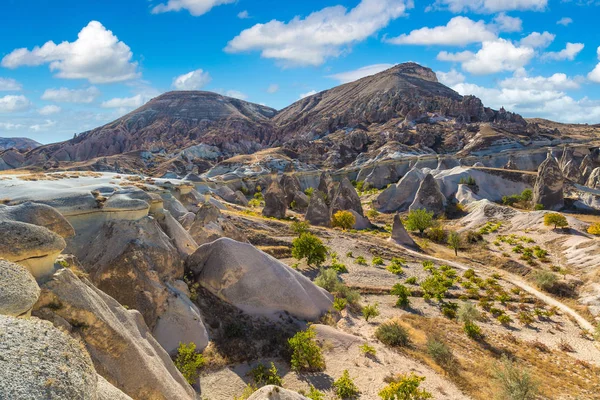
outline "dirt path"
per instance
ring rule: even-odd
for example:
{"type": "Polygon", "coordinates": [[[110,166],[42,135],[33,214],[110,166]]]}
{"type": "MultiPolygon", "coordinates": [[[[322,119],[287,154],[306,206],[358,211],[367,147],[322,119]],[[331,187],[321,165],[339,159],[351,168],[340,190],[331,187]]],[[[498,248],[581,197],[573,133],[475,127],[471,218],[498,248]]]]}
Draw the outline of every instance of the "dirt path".
{"type": "MultiPolygon", "coordinates": [[[[539,291],[521,279],[514,275],[503,271],[503,274],[508,277],[511,283],[532,295],[552,306],[555,306],[563,312],[573,317],[581,328],[593,332],[595,328],[591,323],[571,308],[557,300],[539,291]]],[[[434,261],[447,264],[453,267],[463,270],[472,269],[477,272],[481,272],[478,268],[447,260],[431,256],[412,250],[403,246],[397,245],[409,254],[434,261]]]]}

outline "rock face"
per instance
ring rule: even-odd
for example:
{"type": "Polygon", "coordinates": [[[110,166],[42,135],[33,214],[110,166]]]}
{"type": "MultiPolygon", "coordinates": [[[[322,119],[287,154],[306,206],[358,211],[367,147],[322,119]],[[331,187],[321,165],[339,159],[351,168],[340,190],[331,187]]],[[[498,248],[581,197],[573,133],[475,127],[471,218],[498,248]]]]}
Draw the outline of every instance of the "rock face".
{"type": "Polygon", "coordinates": [[[327,195],[319,190],[313,192],[310,201],[305,218],[309,223],[313,225],[320,226],[329,227],[331,223],[331,219],[328,204],[327,206],[325,199],[327,195]]]}
{"type": "Polygon", "coordinates": [[[414,241],[409,235],[404,226],[399,215],[400,214],[395,214],[392,229],[391,240],[401,245],[406,246],[413,248],[418,248],[417,244],[414,241]]]}
{"type": "Polygon", "coordinates": [[[287,208],[286,195],[285,193],[277,181],[278,180],[273,180],[269,187],[264,195],[265,206],[262,211],[262,214],[267,217],[272,217],[280,219],[285,218],[287,208]]]}
{"type": "Polygon", "coordinates": [[[101,375],[97,375],[98,379],[98,387],[97,392],[98,396],[98,400],[132,400],[132,398],[124,393],[104,379],[101,375]]]}
{"type": "Polygon", "coordinates": [[[574,158],[574,152],[572,148],[566,147],[564,150],[559,164],[564,178],[568,179],[575,183],[580,183],[582,180],[582,176],[581,172],[579,168],[579,164],[574,158]]]}
{"type": "Polygon", "coordinates": [[[272,385],[268,385],[261,388],[252,394],[247,400],[309,400],[307,397],[303,396],[296,392],[290,391],[286,389],[276,386],[272,385]]]}
{"type": "Polygon", "coordinates": [[[599,189],[600,191],[600,167],[595,169],[591,172],[591,173],[586,183],[586,186],[591,188],[594,189],[599,189]]]}
{"type": "Polygon", "coordinates": [[[219,209],[213,204],[207,203],[202,206],[196,215],[194,220],[189,230],[190,234],[197,244],[200,245],[211,242],[222,237],[228,237],[241,242],[247,241],[246,235],[222,215],[219,209]]]}
{"type": "Polygon", "coordinates": [[[556,159],[549,153],[547,158],[540,166],[538,170],[538,176],[533,191],[533,200],[534,204],[542,204],[546,210],[558,210],[564,207],[564,199],[563,188],[564,182],[562,172],[556,159]]]}
{"type": "Polygon", "coordinates": [[[418,169],[412,168],[403,178],[399,180],[397,184],[392,185],[379,195],[376,201],[376,206],[379,211],[384,212],[390,212],[403,211],[407,210],[414,200],[418,188],[425,175],[418,169]]]}
{"type": "Polygon", "coordinates": [[[74,236],[75,232],[70,223],[54,208],[44,204],[27,202],[22,204],[14,206],[0,206],[0,220],[8,220],[17,221],[44,227],[65,238],[74,236]]]}
{"type": "Polygon", "coordinates": [[[218,187],[215,193],[224,200],[230,203],[246,206],[248,205],[248,201],[243,194],[239,191],[235,191],[227,186],[223,185],[218,187]]]}
{"type": "Polygon", "coordinates": [[[30,150],[42,145],[38,142],[28,138],[0,138],[0,150],[16,149],[17,150],[30,150]]]}
{"type": "Polygon", "coordinates": [[[600,148],[595,148],[587,155],[583,159],[581,164],[580,169],[582,176],[582,180],[585,181],[588,179],[593,170],[600,167],[600,148]]]}
{"type": "Polygon", "coordinates": [[[348,178],[344,177],[337,189],[331,203],[331,213],[332,215],[339,211],[349,210],[353,210],[361,216],[363,216],[363,210],[360,198],[348,178]]]}
{"type": "Polygon", "coordinates": [[[380,189],[385,187],[389,184],[393,182],[397,182],[399,178],[396,168],[390,165],[380,165],[375,166],[375,167],[364,180],[364,188],[373,188],[380,189]]]}
{"type": "Polygon", "coordinates": [[[0,359],[0,399],[70,399],[97,400],[97,377],[90,357],[80,343],[54,327],[50,322],[34,319],[21,319],[0,315],[0,332],[2,347],[2,355],[0,359]]]}
{"type": "Polygon", "coordinates": [[[19,316],[29,312],[38,299],[40,291],[37,283],[29,271],[24,267],[20,265],[0,259],[0,315],[19,316]]]}
{"type": "Polygon", "coordinates": [[[424,209],[435,214],[433,215],[439,215],[444,214],[446,198],[442,193],[438,184],[432,174],[427,174],[421,183],[413,201],[409,208],[411,210],[424,209]]]}
{"type": "Polygon", "coordinates": [[[294,175],[283,175],[280,184],[285,194],[287,206],[290,207],[294,206],[293,209],[300,212],[305,212],[307,208],[310,201],[309,197],[303,192],[302,192],[300,184],[296,176],[294,175]]]}
{"type": "Polygon", "coordinates": [[[332,306],[332,296],[313,284],[310,280],[279,261],[249,244],[237,242],[226,237],[201,246],[186,262],[187,268],[192,272],[196,281],[211,292],[223,300],[236,306],[247,313],[262,315],[273,315],[283,312],[287,312],[299,318],[310,320],[316,320],[332,306]]]}
{"type": "MultiPolygon", "coordinates": [[[[66,328],[80,336],[94,361],[97,372],[122,391],[133,398],[150,400],[195,399],[195,393],[176,368],[167,353],[154,338],[138,311],[125,309],[119,303],[86,280],[80,280],[69,269],[62,269],[55,274],[52,279],[42,285],[42,292],[34,314],[49,320],[66,328]]],[[[61,398],[80,398],[67,396],[61,398]]]]}
{"type": "Polygon", "coordinates": [[[328,173],[322,171],[320,178],[317,190],[325,194],[325,200],[328,205],[330,204],[334,196],[336,189],[336,184],[328,173]]]}
{"type": "MultiPolygon", "coordinates": [[[[512,170],[517,170],[518,168],[514,158],[515,157],[511,155],[510,157],[509,155],[509,159],[508,161],[503,168],[505,169],[512,170]]],[[[483,166],[482,164],[481,166],[483,166]]]]}

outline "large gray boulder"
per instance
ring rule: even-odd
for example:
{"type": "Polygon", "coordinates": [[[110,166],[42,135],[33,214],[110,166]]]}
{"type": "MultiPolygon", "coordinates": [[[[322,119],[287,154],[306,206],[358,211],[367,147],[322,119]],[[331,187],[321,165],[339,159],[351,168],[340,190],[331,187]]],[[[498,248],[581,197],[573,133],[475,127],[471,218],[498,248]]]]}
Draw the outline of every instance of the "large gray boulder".
{"type": "Polygon", "coordinates": [[[305,218],[311,225],[329,227],[331,223],[331,218],[329,208],[325,200],[326,194],[318,190],[313,192],[312,197],[311,195],[310,200],[305,218]]]}
{"type": "Polygon", "coordinates": [[[17,221],[44,227],[65,238],[74,236],[75,232],[70,223],[54,208],[44,204],[27,202],[22,204],[14,206],[0,206],[0,221],[7,220],[17,221]]]}
{"type": "Polygon", "coordinates": [[[132,400],[132,398],[124,393],[120,390],[111,384],[104,378],[100,375],[97,375],[98,381],[97,392],[97,396],[98,400],[132,400]]]}
{"type": "Polygon", "coordinates": [[[403,178],[399,180],[397,184],[392,185],[380,194],[376,200],[376,208],[382,212],[390,212],[403,211],[407,210],[414,200],[418,188],[425,175],[420,169],[412,168],[403,178]]]}
{"type": "Polygon", "coordinates": [[[309,400],[308,398],[296,392],[291,391],[277,386],[272,385],[268,385],[259,389],[250,396],[247,400],[309,400]]]}
{"type": "Polygon", "coordinates": [[[273,181],[265,193],[264,196],[265,205],[262,211],[262,214],[267,217],[272,217],[280,219],[285,218],[286,212],[288,206],[286,200],[286,195],[277,180],[273,180],[273,181]]]}
{"type": "MultiPolygon", "coordinates": [[[[68,269],[62,269],[53,275],[52,279],[43,284],[40,298],[35,307],[34,315],[49,320],[79,336],[84,343],[96,367],[96,371],[112,384],[131,397],[145,400],[196,399],[195,392],[176,368],[168,354],[155,339],[138,310],[127,310],[114,299],[97,288],[85,279],[80,279],[68,269]]],[[[59,398],[81,398],[67,396],[59,398]]]]}
{"type": "Polygon", "coordinates": [[[390,183],[397,182],[399,178],[396,168],[392,165],[387,164],[380,164],[375,166],[369,174],[364,180],[364,189],[373,188],[381,189],[389,185],[390,183]]]}
{"type": "Polygon", "coordinates": [[[422,181],[416,194],[413,202],[408,209],[411,210],[424,209],[437,215],[442,215],[445,211],[446,198],[441,191],[437,182],[431,174],[427,174],[424,180],[422,181]]]}
{"type": "Polygon", "coordinates": [[[250,314],[263,315],[274,315],[285,312],[302,319],[315,320],[330,309],[332,302],[332,296],[312,283],[309,279],[267,254],[246,243],[241,243],[227,238],[223,238],[201,246],[186,262],[187,267],[192,273],[198,283],[223,300],[250,314]]]}
{"type": "Polygon", "coordinates": [[[213,204],[208,203],[201,206],[189,230],[190,234],[196,243],[200,245],[211,242],[222,237],[228,237],[238,241],[247,241],[247,236],[230,221],[224,217],[220,210],[213,204]]]}
{"type": "Polygon", "coordinates": [[[395,214],[392,228],[392,232],[390,240],[400,245],[409,247],[414,248],[418,248],[418,245],[414,241],[409,235],[405,228],[399,215],[400,214],[395,214]]]}
{"type": "Polygon", "coordinates": [[[229,187],[225,185],[221,185],[216,189],[215,193],[224,200],[230,203],[246,206],[248,205],[248,201],[241,191],[235,191],[229,187]]]}
{"type": "Polygon", "coordinates": [[[533,200],[534,204],[542,204],[546,210],[561,210],[564,206],[564,195],[563,193],[564,179],[559,165],[555,158],[549,153],[545,161],[540,166],[538,170],[538,176],[533,191],[533,200]]]}
{"type": "Polygon", "coordinates": [[[361,216],[363,216],[363,210],[360,198],[355,189],[347,177],[344,177],[340,183],[335,193],[330,207],[331,215],[334,215],[337,211],[353,210],[361,216]]]}
{"type": "Polygon", "coordinates": [[[599,168],[595,168],[591,173],[585,185],[586,186],[593,189],[597,189],[600,190],[600,166],[599,168]]]}
{"type": "Polygon", "coordinates": [[[0,315],[20,316],[29,312],[38,299],[40,292],[39,286],[34,278],[26,268],[20,265],[4,260],[0,259],[0,315]]]}
{"type": "Polygon", "coordinates": [[[50,322],[40,320],[36,318],[24,319],[0,315],[0,345],[2,349],[0,357],[0,399],[70,399],[97,400],[97,376],[89,355],[80,343],[54,327],[50,322]]]}

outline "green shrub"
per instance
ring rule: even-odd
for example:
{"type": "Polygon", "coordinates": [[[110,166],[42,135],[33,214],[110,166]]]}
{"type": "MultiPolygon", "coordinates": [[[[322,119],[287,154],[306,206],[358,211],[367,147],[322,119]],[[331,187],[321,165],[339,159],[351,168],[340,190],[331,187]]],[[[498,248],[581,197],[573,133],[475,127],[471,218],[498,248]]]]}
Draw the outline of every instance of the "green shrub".
{"type": "Polygon", "coordinates": [[[196,352],[196,344],[192,342],[188,344],[180,343],[178,349],[177,356],[175,360],[175,365],[190,385],[194,384],[199,375],[198,371],[205,363],[204,357],[200,353],[196,352]]]}
{"type": "Polygon", "coordinates": [[[558,280],[557,276],[553,273],[548,271],[540,270],[542,271],[536,271],[531,275],[536,284],[539,288],[545,291],[552,291],[556,284],[558,280]]]}
{"type": "Polygon", "coordinates": [[[397,275],[401,275],[404,273],[403,266],[400,264],[395,263],[391,263],[386,269],[393,274],[397,275]]]}
{"type": "Polygon", "coordinates": [[[441,302],[447,291],[452,285],[452,281],[445,278],[439,274],[427,277],[424,281],[422,281],[420,286],[424,293],[423,298],[427,300],[432,298],[436,299],[441,302]]]}
{"type": "Polygon", "coordinates": [[[272,361],[269,370],[264,364],[260,363],[255,367],[250,370],[249,374],[252,378],[257,387],[260,387],[268,385],[282,386],[282,378],[279,376],[278,371],[273,362],[272,361]]]}
{"type": "Polygon", "coordinates": [[[264,199],[263,195],[261,191],[258,191],[254,194],[253,198],[259,201],[264,201],[264,199]]]}
{"type": "Polygon", "coordinates": [[[347,273],[348,271],[347,267],[343,264],[337,261],[337,258],[335,261],[334,259],[331,265],[331,269],[335,270],[338,273],[347,273]]]}
{"type": "Polygon", "coordinates": [[[548,213],[544,215],[544,224],[547,226],[554,226],[554,229],[557,229],[558,227],[565,228],[563,227],[568,227],[568,223],[566,217],[559,213],[548,213]]]}
{"type": "Polygon", "coordinates": [[[465,322],[463,326],[463,329],[465,333],[466,333],[468,337],[475,340],[481,338],[481,328],[473,322],[465,322]]]}
{"type": "Polygon", "coordinates": [[[312,196],[314,192],[314,188],[310,187],[306,189],[305,189],[304,193],[309,197],[311,197],[312,196]]]}
{"type": "Polygon", "coordinates": [[[534,209],[536,211],[540,211],[545,209],[545,207],[541,204],[535,204],[534,209]]]}
{"type": "Polygon", "coordinates": [[[316,285],[321,287],[331,293],[335,292],[338,285],[341,284],[340,280],[335,270],[331,269],[327,269],[321,268],[319,273],[315,279],[314,282],[316,285]]]}
{"type": "Polygon", "coordinates": [[[533,191],[530,189],[525,189],[521,194],[520,196],[521,200],[526,201],[532,201],[533,197],[533,191]]]}
{"type": "Polygon", "coordinates": [[[308,265],[313,265],[320,266],[326,259],[327,253],[327,249],[319,238],[310,233],[303,233],[292,242],[292,256],[299,260],[306,258],[308,265]]]}
{"type": "Polygon", "coordinates": [[[338,227],[344,230],[351,229],[354,225],[356,223],[356,219],[354,215],[349,211],[337,211],[332,217],[331,223],[333,227],[338,227]]]}
{"type": "Polygon", "coordinates": [[[384,400],[426,400],[432,398],[431,393],[419,388],[420,384],[425,380],[425,377],[418,376],[413,373],[410,375],[401,375],[393,379],[384,389],[379,392],[379,396],[384,400]]]}
{"type": "Polygon", "coordinates": [[[358,192],[362,192],[363,190],[364,185],[364,181],[357,181],[356,184],[356,188],[358,192]]]}
{"type": "Polygon", "coordinates": [[[407,278],[405,282],[407,284],[416,285],[417,283],[417,278],[416,276],[412,276],[412,277],[407,278]]]}
{"type": "Polygon", "coordinates": [[[359,347],[362,353],[368,356],[375,356],[376,354],[376,349],[372,346],[367,343],[365,343],[359,347]]]}
{"type": "Polygon", "coordinates": [[[306,397],[312,400],[325,400],[325,396],[324,393],[315,388],[313,385],[310,385],[308,393],[300,393],[302,394],[306,397]]]}
{"type": "Polygon", "coordinates": [[[335,290],[336,295],[347,300],[348,304],[356,308],[360,299],[360,293],[357,291],[350,288],[344,284],[340,282],[337,286],[335,290]]]}
{"type": "Polygon", "coordinates": [[[341,311],[345,309],[347,307],[348,301],[344,298],[342,298],[336,297],[333,302],[333,306],[337,311],[341,311]]]}
{"type": "Polygon", "coordinates": [[[367,264],[367,263],[366,259],[362,256],[358,256],[355,261],[358,265],[366,266],[367,264]]]}
{"type": "Polygon", "coordinates": [[[449,247],[455,251],[455,256],[459,255],[458,254],[458,251],[462,245],[462,240],[460,236],[457,232],[453,231],[451,231],[448,235],[448,243],[449,247]]]}
{"type": "Polygon", "coordinates": [[[248,203],[249,206],[253,208],[257,208],[261,206],[262,204],[263,203],[259,200],[254,198],[255,199],[251,199],[248,203]]]}
{"type": "Polygon", "coordinates": [[[419,209],[410,211],[404,224],[407,229],[413,231],[418,231],[422,234],[427,229],[431,227],[433,223],[433,212],[428,212],[424,209],[419,209]]]}
{"type": "Polygon", "coordinates": [[[309,229],[310,227],[309,223],[308,223],[304,221],[295,221],[291,223],[290,227],[293,232],[297,235],[299,236],[303,234],[304,233],[309,233],[309,229]]]}
{"type": "Polygon", "coordinates": [[[375,209],[371,208],[367,213],[367,217],[372,219],[376,218],[381,214],[375,209]]]}
{"type": "Polygon", "coordinates": [[[242,393],[238,398],[238,396],[234,396],[234,400],[246,400],[254,394],[258,389],[259,388],[252,384],[248,384],[244,389],[242,393]]]}
{"type": "Polygon", "coordinates": [[[446,370],[453,370],[456,364],[456,360],[453,353],[451,348],[444,342],[439,338],[434,336],[428,337],[427,344],[426,343],[428,353],[436,363],[446,370]]]}
{"type": "Polygon", "coordinates": [[[531,376],[529,372],[525,369],[520,368],[518,364],[512,361],[504,354],[500,361],[495,364],[492,370],[494,378],[497,383],[504,398],[508,399],[529,400],[533,400],[538,398],[538,385],[531,376]]]}
{"type": "Polygon", "coordinates": [[[390,293],[399,297],[396,303],[396,307],[407,308],[410,304],[409,298],[411,295],[411,291],[406,287],[399,283],[394,285],[390,293]]]}
{"type": "Polygon", "coordinates": [[[471,279],[475,277],[476,275],[475,271],[472,269],[468,269],[463,273],[463,277],[467,279],[471,279]]]}
{"type": "Polygon", "coordinates": [[[333,389],[336,395],[341,399],[351,399],[357,397],[359,393],[358,387],[354,383],[350,377],[348,370],[344,370],[342,377],[341,377],[333,383],[333,389]]]}
{"type": "Polygon", "coordinates": [[[355,257],[353,255],[353,253],[354,252],[350,251],[346,253],[346,257],[351,258],[355,257]]]}
{"type": "Polygon", "coordinates": [[[483,241],[483,237],[481,233],[476,231],[468,230],[466,236],[467,242],[472,244],[477,243],[483,241]]]}
{"type": "Polygon", "coordinates": [[[372,261],[372,264],[375,266],[379,266],[384,265],[384,260],[380,257],[374,257],[372,261]]]}
{"type": "Polygon", "coordinates": [[[315,340],[316,332],[311,326],[305,330],[298,332],[291,338],[288,341],[292,353],[291,360],[291,367],[293,371],[300,372],[317,372],[325,369],[325,362],[320,348],[315,340]]]}
{"type": "Polygon", "coordinates": [[[441,227],[430,227],[432,228],[428,229],[426,235],[428,239],[436,243],[442,243],[446,240],[447,234],[445,230],[441,227]]]}
{"type": "Polygon", "coordinates": [[[410,345],[410,339],[408,333],[409,332],[396,321],[388,321],[388,322],[381,324],[377,329],[375,333],[376,338],[384,344],[393,347],[405,347],[410,345]]]}
{"type": "Polygon", "coordinates": [[[457,314],[458,304],[456,303],[449,302],[444,304],[443,304],[441,308],[442,314],[446,317],[450,319],[455,319],[457,314]]]}
{"type": "Polygon", "coordinates": [[[481,314],[473,304],[468,302],[462,302],[459,306],[457,312],[458,319],[462,322],[468,323],[469,322],[477,321],[481,319],[481,314]]]}
{"type": "Polygon", "coordinates": [[[380,314],[379,308],[377,303],[376,303],[372,305],[367,305],[362,308],[362,314],[366,321],[368,322],[370,318],[379,316],[380,314]]]}
{"type": "Polygon", "coordinates": [[[526,326],[527,326],[531,325],[534,321],[534,317],[533,316],[530,312],[526,311],[520,311],[517,315],[517,317],[520,323],[526,326]]]}
{"type": "Polygon", "coordinates": [[[475,186],[476,185],[476,181],[472,176],[468,176],[467,178],[462,177],[459,181],[459,184],[463,184],[471,186],[475,186]]]}
{"type": "Polygon", "coordinates": [[[510,325],[511,322],[512,324],[512,319],[509,315],[503,314],[496,317],[496,318],[501,324],[506,326],[510,325]]]}

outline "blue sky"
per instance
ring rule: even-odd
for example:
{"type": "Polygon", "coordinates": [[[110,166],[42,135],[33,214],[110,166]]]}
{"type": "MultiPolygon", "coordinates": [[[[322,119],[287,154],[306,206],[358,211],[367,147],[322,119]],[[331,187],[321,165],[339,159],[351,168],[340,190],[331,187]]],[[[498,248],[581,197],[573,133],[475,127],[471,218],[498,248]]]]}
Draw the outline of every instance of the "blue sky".
{"type": "Polygon", "coordinates": [[[75,134],[114,120],[157,95],[170,90],[198,89],[213,91],[280,109],[306,95],[379,71],[399,62],[416,61],[435,70],[440,80],[462,94],[475,94],[495,109],[502,106],[528,117],[541,117],[567,122],[600,123],[600,30],[596,29],[600,0],[307,0],[300,2],[265,0],[112,0],[93,1],[65,0],[4,0],[0,23],[0,137],[27,136],[44,143],[68,139],[75,134]]]}

